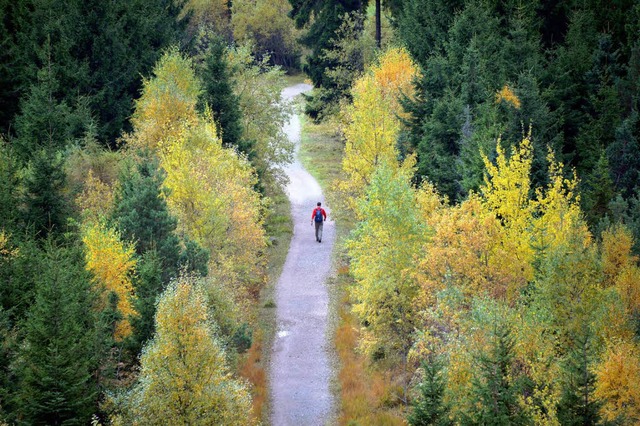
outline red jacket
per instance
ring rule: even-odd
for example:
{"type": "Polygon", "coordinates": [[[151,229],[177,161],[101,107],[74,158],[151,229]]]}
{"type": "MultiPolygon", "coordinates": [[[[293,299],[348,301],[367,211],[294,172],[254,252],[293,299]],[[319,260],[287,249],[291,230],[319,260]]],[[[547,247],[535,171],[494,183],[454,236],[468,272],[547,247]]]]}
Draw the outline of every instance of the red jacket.
{"type": "Polygon", "coordinates": [[[320,207],[316,207],[313,211],[311,217],[312,221],[316,220],[315,219],[316,211],[319,209],[325,221],[327,216],[325,211],[324,209],[320,207]]]}

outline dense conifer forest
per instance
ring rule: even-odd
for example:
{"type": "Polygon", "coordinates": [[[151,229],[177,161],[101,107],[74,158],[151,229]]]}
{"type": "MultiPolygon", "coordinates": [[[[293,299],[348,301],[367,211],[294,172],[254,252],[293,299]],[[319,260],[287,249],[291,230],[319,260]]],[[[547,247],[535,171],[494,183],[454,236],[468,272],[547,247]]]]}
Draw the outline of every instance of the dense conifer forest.
{"type": "Polygon", "coordinates": [[[337,405],[343,424],[482,425],[628,425],[640,423],[640,5],[636,0],[381,0],[212,0],[96,1],[0,0],[0,424],[257,424],[267,414],[257,407],[256,385],[240,377],[241,366],[254,342],[260,293],[267,281],[268,251],[273,248],[274,200],[286,181],[283,169],[295,152],[282,130],[292,106],[280,102],[286,73],[304,72],[314,87],[302,106],[310,123],[325,123],[343,150],[338,178],[325,189],[345,235],[336,261],[356,346],[347,350],[365,360],[362,382],[382,371],[387,384],[357,417],[344,414],[363,400],[343,394],[337,405]]]}

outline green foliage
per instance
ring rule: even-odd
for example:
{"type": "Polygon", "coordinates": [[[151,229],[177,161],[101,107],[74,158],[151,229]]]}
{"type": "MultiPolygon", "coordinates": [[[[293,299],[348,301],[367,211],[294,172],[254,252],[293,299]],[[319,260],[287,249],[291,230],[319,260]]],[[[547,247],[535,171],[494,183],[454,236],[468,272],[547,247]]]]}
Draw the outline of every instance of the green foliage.
{"type": "Polygon", "coordinates": [[[362,324],[365,337],[361,343],[366,353],[371,356],[404,356],[408,350],[409,344],[408,338],[414,326],[416,283],[405,275],[412,265],[413,253],[417,252],[420,239],[426,230],[424,224],[420,221],[415,208],[415,196],[409,182],[410,169],[395,170],[392,166],[383,163],[374,173],[365,195],[358,203],[359,216],[362,220],[354,231],[347,245],[351,261],[351,271],[356,281],[350,292],[354,305],[353,309],[362,324]]]}
{"type": "Polygon", "coordinates": [[[260,61],[267,57],[271,64],[283,67],[288,70],[299,70],[300,62],[300,48],[297,42],[299,31],[294,28],[294,24],[288,15],[292,7],[287,0],[235,0],[232,4],[232,13],[231,20],[235,40],[241,44],[249,43],[253,46],[252,51],[260,61]]]}
{"type": "Polygon", "coordinates": [[[210,256],[209,251],[205,248],[201,246],[196,242],[187,238],[183,242],[184,247],[180,254],[178,263],[180,270],[189,273],[193,272],[198,274],[201,276],[207,276],[208,272],[208,264],[210,256]]]}
{"type": "MultiPolygon", "coordinates": [[[[342,65],[336,57],[325,54],[342,43],[340,37],[351,36],[357,34],[357,27],[355,32],[351,31],[339,30],[344,22],[349,19],[351,12],[364,11],[368,1],[356,0],[336,0],[321,2],[310,0],[289,0],[292,6],[290,15],[294,20],[297,28],[302,28],[309,23],[306,33],[301,39],[301,43],[311,50],[303,69],[310,78],[315,88],[320,90],[319,98],[314,94],[313,99],[307,107],[307,111],[315,119],[319,118],[325,102],[330,105],[335,103],[343,93],[338,89],[344,83],[328,75],[328,70],[334,70],[342,65]]],[[[339,58],[343,61],[350,58],[339,58]]],[[[357,61],[353,64],[357,66],[357,61]]]]}
{"type": "Polygon", "coordinates": [[[521,391],[519,378],[514,374],[514,349],[515,341],[509,328],[503,325],[495,325],[491,339],[490,347],[487,353],[481,353],[478,360],[479,364],[479,375],[473,380],[474,398],[478,408],[471,415],[471,419],[466,419],[461,423],[476,425],[524,425],[531,424],[522,411],[518,403],[518,395],[521,391]]]}
{"type": "Polygon", "coordinates": [[[558,406],[558,420],[562,426],[593,425],[599,424],[600,418],[599,410],[602,403],[594,396],[596,376],[592,370],[594,353],[593,336],[589,330],[585,329],[577,333],[566,359],[564,369],[564,385],[561,399],[558,406]]]}
{"type": "Polygon", "coordinates": [[[479,152],[493,158],[491,141],[500,138],[504,147],[513,146],[531,126],[534,157],[531,173],[534,186],[546,184],[547,153],[549,146],[560,159],[575,167],[579,176],[586,184],[581,187],[590,224],[594,226],[606,213],[608,191],[606,174],[612,175],[614,190],[629,198],[634,190],[638,165],[629,154],[636,144],[639,130],[637,123],[637,37],[630,39],[637,18],[630,0],[614,5],[588,2],[577,5],[563,1],[551,5],[544,2],[484,2],[472,0],[453,2],[407,0],[394,10],[399,36],[423,71],[421,80],[416,83],[417,93],[414,102],[405,102],[406,111],[410,113],[407,152],[416,151],[418,160],[416,181],[429,180],[452,201],[460,201],[471,191],[477,191],[483,171],[479,152]],[[518,103],[505,102],[500,94],[508,86],[518,103]],[[600,162],[603,150],[607,155],[607,174],[600,162]]]}
{"type": "Polygon", "coordinates": [[[61,155],[45,149],[38,149],[32,154],[33,158],[28,164],[23,180],[24,190],[22,203],[23,207],[23,219],[27,226],[41,238],[45,238],[50,234],[61,234],[66,228],[68,205],[64,197],[64,189],[66,178],[64,171],[64,161],[61,155]]]}
{"type": "Polygon", "coordinates": [[[95,352],[97,338],[96,319],[93,314],[93,296],[90,289],[90,277],[83,267],[82,252],[76,248],[58,248],[48,241],[43,255],[41,276],[35,277],[35,299],[25,324],[25,337],[16,366],[20,370],[19,387],[16,393],[16,419],[33,424],[87,424],[94,410],[97,398],[97,387],[93,373],[102,354],[95,352]]]}
{"type": "Polygon", "coordinates": [[[255,155],[252,149],[252,141],[243,139],[243,131],[241,121],[241,112],[239,106],[239,99],[233,90],[228,61],[227,57],[228,53],[224,43],[220,38],[215,38],[210,42],[200,77],[203,82],[203,94],[200,100],[212,110],[214,119],[217,125],[218,136],[226,147],[232,146],[237,147],[239,151],[245,154],[250,158],[255,155]]]}
{"type": "Polygon", "coordinates": [[[19,187],[18,166],[12,150],[5,140],[0,137],[0,222],[6,231],[10,231],[15,225],[18,218],[17,206],[19,197],[18,191],[19,187]]]}
{"type": "Polygon", "coordinates": [[[144,253],[137,263],[137,273],[133,281],[134,290],[137,297],[134,303],[134,307],[138,315],[131,318],[131,324],[133,327],[133,334],[128,342],[134,354],[138,354],[146,343],[152,338],[155,331],[154,317],[155,318],[157,300],[165,287],[162,280],[162,265],[156,251],[152,249],[144,253]]]}
{"type": "Polygon", "coordinates": [[[258,62],[254,60],[247,46],[240,46],[229,52],[229,61],[232,72],[232,86],[238,99],[242,118],[243,140],[251,141],[253,154],[250,159],[258,175],[260,185],[265,186],[284,182],[283,166],[293,160],[293,145],[284,132],[283,127],[287,121],[291,106],[282,102],[281,93],[285,86],[284,73],[279,67],[269,66],[268,59],[264,58],[258,62]]]}
{"type": "MultiPolygon", "coordinates": [[[[51,2],[40,0],[29,0],[17,2],[3,2],[0,6],[0,13],[3,17],[0,31],[9,32],[10,36],[3,39],[3,60],[0,69],[0,104],[8,107],[1,110],[0,129],[7,131],[18,110],[18,105],[28,105],[27,100],[48,92],[50,102],[58,108],[76,110],[77,99],[83,99],[83,118],[89,117],[86,106],[91,107],[91,114],[97,121],[97,135],[100,141],[113,147],[122,130],[130,130],[128,121],[132,111],[132,100],[138,95],[142,82],[141,76],[148,73],[163,48],[176,40],[182,25],[177,19],[181,5],[171,2],[146,2],[142,1],[120,2],[81,1],[51,2]],[[48,71],[48,86],[43,86],[42,71],[48,71]],[[11,74],[4,72],[6,64],[10,66],[11,74]]],[[[42,120],[21,106],[23,121],[22,127],[35,127],[39,133],[45,129],[34,125],[42,120]]]]}
{"type": "Polygon", "coordinates": [[[417,400],[414,404],[413,410],[407,419],[408,423],[412,426],[451,426],[455,423],[449,418],[449,408],[444,401],[444,394],[446,387],[444,376],[442,363],[433,356],[421,364],[424,376],[421,382],[418,386],[419,395],[417,400]]]}
{"type": "Polygon", "coordinates": [[[120,179],[120,189],[116,195],[113,219],[117,224],[122,233],[124,239],[135,243],[136,252],[141,256],[152,249],[157,252],[162,265],[163,281],[167,282],[170,278],[176,276],[180,251],[179,240],[175,233],[177,222],[175,218],[170,215],[165,198],[165,191],[163,185],[165,174],[163,170],[159,168],[157,160],[149,155],[144,155],[137,164],[130,165],[123,173],[120,179]]]}

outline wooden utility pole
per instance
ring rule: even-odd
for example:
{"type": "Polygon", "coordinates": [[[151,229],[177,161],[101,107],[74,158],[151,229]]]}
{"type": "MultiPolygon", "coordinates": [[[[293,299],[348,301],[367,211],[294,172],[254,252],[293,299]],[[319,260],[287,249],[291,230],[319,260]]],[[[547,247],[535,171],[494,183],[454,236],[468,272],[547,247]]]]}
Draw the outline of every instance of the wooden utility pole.
{"type": "Polygon", "coordinates": [[[375,34],[377,48],[381,48],[381,0],[376,0],[375,5],[375,18],[376,36],[375,34]]]}

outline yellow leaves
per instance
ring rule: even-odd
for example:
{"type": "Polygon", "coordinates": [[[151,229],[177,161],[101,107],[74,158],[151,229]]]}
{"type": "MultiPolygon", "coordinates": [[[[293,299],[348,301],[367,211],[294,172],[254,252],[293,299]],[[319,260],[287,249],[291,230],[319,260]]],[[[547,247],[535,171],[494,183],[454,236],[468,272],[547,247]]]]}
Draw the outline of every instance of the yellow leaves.
{"type": "Polygon", "coordinates": [[[402,115],[403,111],[399,101],[400,96],[404,95],[411,98],[414,92],[413,82],[419,75],[419,70],[408,53],[404,48],[390,48],[379,58],[379,64],[372,67],[371,72],[374,82],[379,89],[383,99],[390,111],[395,114],[402,115]]]}
{"type": "Polygon", "coordinates": [[[114,336],[117,342],[131,334],[132,330],[129,318],[137,313],[132,305],[133,293],[131,278],[136,264],[133,246],[123,243],[118,232],[100,222],[96,222],[85,227],[83,231],[83,241],[86,247],[86,268],[95,276],[94,280],[102,297],[102,310],[106,307],[109,294],[113,291],[118,297],[117,309],[124,316],[116,325],[114,336]]]}
{"type": "Polygon", "coordinates": [[[504,102],[509,104],[513,106],[514,108],[519,109],[521,105],[521,103],[518,97],[508,85],[504,85],[496,94],[495,98],[495,102],[498,103],[504,102]]]}
{"type": "MultiPolygon", "coordinates": [[[[257,182],[257,178],[249,162],[230,148],[222,148],[210,110],[200,115],[196,110],[196,105],[201,88],[190,61],[175,50],[170,50],[161,59],[154,69],[154,78],[145,81],[142,97],[137,101],[134,121],[135,133],[128,139],[133,147],[149,148],[156,153],[166,174],[164,185],[168,190],[167,203],[171,212],[178,220],[178,231],[188,236],[210,252],[210,271],[232,287],[261,281],[263,276],[261,253],[266,244],[261,217],[262,202],[259,195],[253,188],[257,182]]],[[[195,1],[190,7],[199,7],[195,1]]]]}
{"type": "Polygon", "coordinates": [[[365,186],[369,184],[371,176],[379,164],[386,163],[391,166],[397,163],[396,141],[401,128],[401,123],[399,118],[402,114],[402,108],[398,99],[403,94],[410,96],[412,92],[412,82],[419,72],[404,49],[392,48],[380,57],[380,63],[370,69],[356,81],[352,90],[353,102],[343,112],[348,121],[343,131],[346,139],[343,167],[346,179],[340,183],[340,187],[350,198],[347,202],[348,207],[355,210],[355,201],[362,193],[365,186]]]}
{"type": "Polygon", "coordinates": [[[20,251],[16,248],[10,248],[9,239],[7,235],[4,230],[0,230],[0,258],[11,258],[17,256],[20,251]]]}
{"type": "Polygon", "coordinates": [[[136,424],[142,419],[151,424],[214,424],[237,425],[249,424],[248,416],[251,406],[250,396],[244,384],[233,379],[228,371],[225,353],[212,330],[207,308],[206,297],[199,282],[191,278],[183,277],[167,287],[160,300],[156,315],[156,335],[142,353],[140,379],[130,400],[132,421],[136,424]]]}
{"type": "Polygon", "coordinates": [[[497,156],[495,166],[483,153],[482,157],[486,168],[485,184],[482,190],[487,207],[494,212],[507,227],[523,230],[528,226],[527,222],[531,215],[532,207],[529,200],[530,182],[529,176],[533,157],[533,151],[530,136],[523,139],[519,146],[515,148],[510,158],[508,158],[499,139],[496,146],[497,156]]]}
{"type": "Polygon", "coordinates": [[[97,222],[102,218],[107,217],[113,208],[114,192],[111,187],[95,176],[92,170],[89,170],[85,183],[85,188],[78,198],[78,204],[81,209],[83,216],[83,220],[91,222],[97,222]]]}
{"type": "Polygon", "coordinates": [[[605,401],[601,411],[605,419],[609,421],[621,420],[623,424],[637,424],[640,420],[640,349],[636,343],[625,341],[611,342],[602,363],[598,367],[596,371],[597,378],[595,396],[605,401]]]}
{"type": "Polygon", "coordinates": [[[136,102],[135,112],[132,120],[135,130],[135,138],[130,138],[129,143],[137,147],[156,149],[161,142],[175,136],[180,132],[183,126],[187,126],[197,121],[196,106],[201,89],[201,85],[195,74],[190,59],[186,58],[175,49],[171,49],[163,55],[154,68],[154,78],[144,81],[142,96],[136,102]]]}
{"type": "Polygon", "coordinates": [[[537,199],[536,208],[540,219],[536,221],[536,244],[549,250],[559,246],[570,240],[579,240],[586,249],[591,243],[591,236],[586,223],[582,217],[578,197],[575,193],[578,182],[574,172],[572,179],[565,179],[563,165],[555,160],[554,156],[551,151],[548,156],[549,165],[549,183],[544,193],[540,187],[536,189],[537,199]]]}
{"type": "Polygon", "coordinates": [[[215,267],[212,272],[234,284],[251,282],[261,275],[260,251],[266,246],[261,216],[262,203],[258,193],[252,190],[257,180],[249,163],[232,149],[223,148],[216,134],[213,122],[202,117],[198,125],[185,129],[177,136],[162,144],[161,163],[167,174],[165,185],[170,191],[167,200],[170,210],[178,219],[178,229],[209,250],[215,267]]]}
{"type": "Polygon", "coordinates": [[[640,311],[640,269],[638,266],[638,257],[631,254],[633,245],[633,238],[630,231],[622,225],[619,225],[607,230],[602,234],[602,265],[605,278],[604,284],[607,288],[613,285],[621,298],[628,313],[632,314],[640,311]]]}

